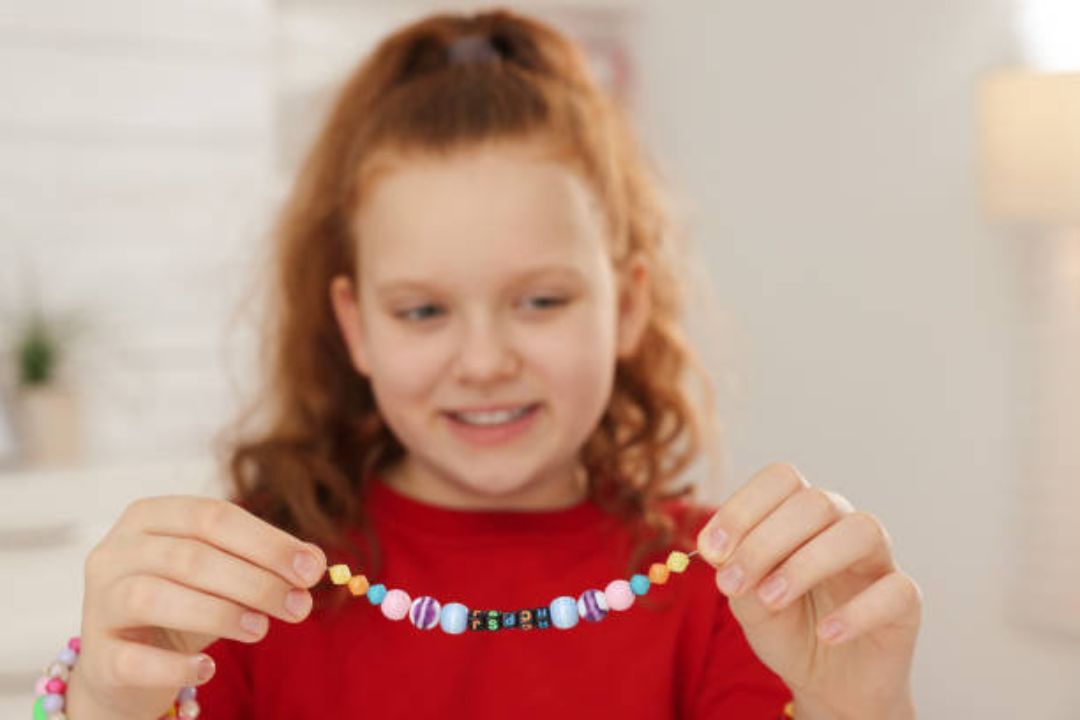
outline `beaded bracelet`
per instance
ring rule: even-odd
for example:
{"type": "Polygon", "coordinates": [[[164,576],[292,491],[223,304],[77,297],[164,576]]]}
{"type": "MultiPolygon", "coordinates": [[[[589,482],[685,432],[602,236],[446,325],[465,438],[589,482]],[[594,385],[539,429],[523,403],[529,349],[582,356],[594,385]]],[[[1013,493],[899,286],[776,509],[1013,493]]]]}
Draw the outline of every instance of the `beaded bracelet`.
{"type": "Polygon", "coordinates": [[[685,572],[692,557],[698,554],[696,550],[688,554],[678,551],[671,552],[664,563],[652,563],[647,575],[635,574],[629,580],[617,579],[609,583],[603,591],[592,589],[586,590],[576,599],[570,596],[560,596],[547,605],[511,611],[469,609],[463,604],[454,602],[444,605],[432,597],[424,596],[413,599],[402,589],[387,589],[383,584],[371,585],[364,575],[353,575],[346,564],[336,564],[327,569],[331,582],[336,585],[347,585],[350,592],[357,597],[366,595],[371,605],[379,605],[384,617],[396,621],[408,616],[414,627],[427,631],[437,625],[448,634],[456,635],[467,631],[482,631],[547,629],[553,625],[559,629],[573,628],[581,618],[590,622],[598,622],[606,617],[609,610],[624,611],[632,606],[637,596],[645,595],[653,584],[664,585],[671,574],[685,572]]]}
{"type": "MultiPolygon", "coordinates": [[[[80,636],[74,636],[69,641],[66,647],[60,651],[56,659],[47,666],[35,686],[35,702],[33,708],[33,720],[67,720],[65,712],[67,683],[81,648],[80,636]]],[[[200,712],[200,707],[196,699],[196,689],[193,685],[181,689],[168,712],[159,719],[176,718],[196,719],[200,712]]]]}

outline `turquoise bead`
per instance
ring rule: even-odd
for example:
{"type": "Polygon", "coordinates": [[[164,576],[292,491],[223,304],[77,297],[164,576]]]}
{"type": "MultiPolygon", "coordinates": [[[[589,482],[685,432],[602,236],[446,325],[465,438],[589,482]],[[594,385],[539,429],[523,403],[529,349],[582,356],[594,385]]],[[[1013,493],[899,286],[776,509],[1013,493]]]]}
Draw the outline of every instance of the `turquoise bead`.
{"type": "Polygon", "coordinates": [[[367,593],[367,598],[372,605],[380,605],[387,594],[387,588],[382,584],[377,584],[370,587],[367,593]]]}
{"type": "Polygon", "coordinates": [[[558,629],[568,629],[573,627],[578,623],[579,617],[577,603],[574,598],[567,596],[561,596],[550,603],[550,611],[551,621],[558,629]]]}
{"type": "Polygon", "coordinates": [[[469,611],[467,607],[459,603],[449,603],[442,607],[440,618],[440,626],[442,630],[448,634],[456,635],[465,631],[468,623],[469,611]]]}
{"type": "Polygon", "coordinates": [[[631,589],[635,595],[641,596],[646,594],[649,591],[651,583],[647,576],[640,574],[636,574],[631,578],[630,583],[631,589]]]}

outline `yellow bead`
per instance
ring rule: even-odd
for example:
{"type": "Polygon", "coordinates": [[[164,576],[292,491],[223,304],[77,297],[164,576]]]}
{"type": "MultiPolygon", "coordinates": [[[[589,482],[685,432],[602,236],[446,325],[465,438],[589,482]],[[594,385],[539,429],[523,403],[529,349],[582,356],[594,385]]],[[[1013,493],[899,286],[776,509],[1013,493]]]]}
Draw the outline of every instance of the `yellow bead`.
{"type": "Polygon", "coordinates": [[[649,579],[653,584],[660,585],[665,584],[669,576],[669,569],[666,565],[659,563],[653,563],[650,567],[648,574],[649,579]]]}
{"type": "Polygon", "coordinates": [[[338,564],[330,567],[328,570],[331,580],[336,585],[343,585],[347,583],[351,577],[351,573],[347,565],[342,564],[338,564]]]}
{"type": "Polygon", "coordinates": [[[787,718],[794,718],[794,705],[793,701],[786,704],[784,711],[784,716],[787,718]]]}
{"type": "Polygon", "coordinates": [[[678,573],[684,572],[690,563],[689,556],[685,553],[677,551],[673,551],[669,555],[666,562],[666,566],[673,572],[678,573]]]}
{"type": "Polygon", "coordinates": [[[369,588],[369,583],[364,575],[358,575],[348,579],[348,587],[351,593],[355,596],[362,596],[366,594],[369,588]]]}

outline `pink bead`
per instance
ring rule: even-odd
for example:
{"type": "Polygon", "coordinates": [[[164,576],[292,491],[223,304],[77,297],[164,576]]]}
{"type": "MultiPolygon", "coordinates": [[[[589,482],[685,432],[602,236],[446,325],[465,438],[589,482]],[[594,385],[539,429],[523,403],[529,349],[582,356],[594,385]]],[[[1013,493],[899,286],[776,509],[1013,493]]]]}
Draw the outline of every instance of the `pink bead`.
{"type": "Polygon", "coordinates": [[[400,620],[407,616],[411,605],[411,599],[409,595],[403,591],[398,589],[393,589],[387,593],[381,604],[382,613],[389,619],[394,620],[400,620]]]}
{"type": "Polygon", "coordinates": [[[68,647],[78,654],[81,650],[81,640],[79,636],[75,636],[69,640],[68,647]]]}
{"type": "Polygon", "coordinates": [[[46,689],[48,683],[51,678],[45,677],[43,676],[38,679],[35,685],[34,692],[35,696],[42,696],[48,693],[46,689]]]}
{"type": "Polygon", "coordinates": [[[607,585],[604,594],[609,607],[613,610],[620,611],[630,608],[635,603],[635,596],[628,582],[622,579],[613,581],[607,585]]]}
{"type": "Polygon", "coordinates": [[[66,684],[61,678],[51,678],[46,685],[46,691],[49,693],[61,694],[65,692],[66,688],[66,684]]]}

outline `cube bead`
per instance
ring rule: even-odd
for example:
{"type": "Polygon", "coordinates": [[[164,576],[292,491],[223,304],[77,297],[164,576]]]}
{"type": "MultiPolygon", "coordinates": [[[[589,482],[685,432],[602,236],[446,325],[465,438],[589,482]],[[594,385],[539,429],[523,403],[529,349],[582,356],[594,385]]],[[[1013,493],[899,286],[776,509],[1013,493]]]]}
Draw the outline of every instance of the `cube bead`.
{"type": "Polygon", "coordinates": [[[350,578],[347,583],[350,592],[355,596],[362,596],[367,593],[369,587],[369,582],[364,575],[358,575],[350,578]]]}
{"type": "Polygon", "coordinates": [[[343,564],[332,565],[328,570],[331,581],[336,585],[343,585],[347,583],[351,577],[351,573],[347,565],[343,564]]]}
{"type": "Polygon", "coordinates": [[[667,582],[670,573],[669,569],[666,565],[659,563],[653,563],[649,569],[648,577],[652,584],[661,585],[667,582]]]}
{"type": "Polygon", "coordinates": [[[685,553],[678,551],[674,551],[669,554],[665,565],[673,572],[678,573],[684,572],[688,566],[690,561],[689,556],[685,553]]]}

